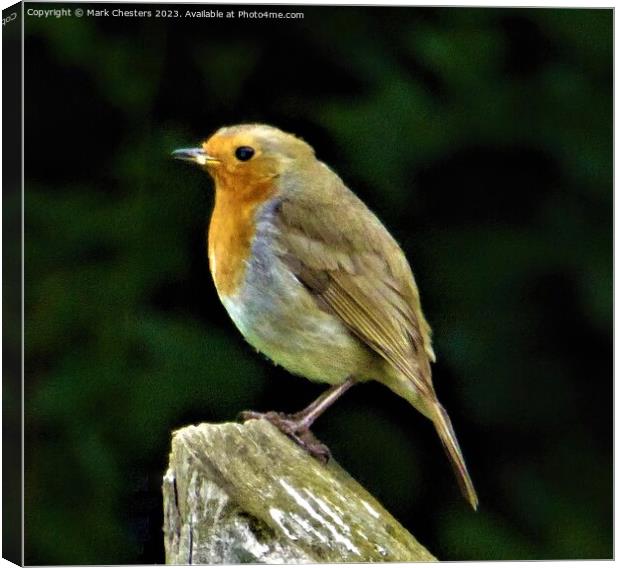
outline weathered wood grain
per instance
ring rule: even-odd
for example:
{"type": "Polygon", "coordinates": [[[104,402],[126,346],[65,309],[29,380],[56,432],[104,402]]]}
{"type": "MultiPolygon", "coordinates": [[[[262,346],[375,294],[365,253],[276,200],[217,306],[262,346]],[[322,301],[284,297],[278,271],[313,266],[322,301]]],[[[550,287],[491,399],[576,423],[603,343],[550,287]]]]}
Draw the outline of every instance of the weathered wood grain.
{"type": "Polygon", "coordinates": [[[245,423],[203,424],[184,428],[174,433],[169,465],[163,484],[166,563],[173,564],[356,562],[397,561],[431,561],[436,559],[409,533],[360,485],[333,460],[326,466],[319,463],[266,421],[254,420],[245,423]]]}

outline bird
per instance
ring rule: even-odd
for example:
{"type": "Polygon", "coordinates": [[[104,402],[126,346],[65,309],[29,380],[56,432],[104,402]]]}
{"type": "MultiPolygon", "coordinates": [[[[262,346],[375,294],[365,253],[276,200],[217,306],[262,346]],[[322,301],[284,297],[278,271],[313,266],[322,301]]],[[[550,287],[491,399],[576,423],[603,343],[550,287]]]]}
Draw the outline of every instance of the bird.
{"type": "Polygon", "coordinates": [[[329,166],[318,159],[312,146],[299,137],[271,125],[250,123],[221,127],[197,147],[177,149],[171,154],[174,158],[195,164],[208,173],[215,185],[215,200],[207,235],[209,268],[220,300],[239,331],[256,350],[291,373],[331,386],[304,410],[293,414],[248,411],[241,414],[244,420],[264,417],[322,462],[329,460],[329,450],[309,430],[316,419],[353,385],[375,379],[406,400],[433,423],[455,473],[461,492],[475,511],[479,501],[448,414],[437,398],[431,375],[431,363],[436,361],[431,341],[431,329],[422,311],[420,297],[413,273],[401,247],[378,218],[329,166]]]}

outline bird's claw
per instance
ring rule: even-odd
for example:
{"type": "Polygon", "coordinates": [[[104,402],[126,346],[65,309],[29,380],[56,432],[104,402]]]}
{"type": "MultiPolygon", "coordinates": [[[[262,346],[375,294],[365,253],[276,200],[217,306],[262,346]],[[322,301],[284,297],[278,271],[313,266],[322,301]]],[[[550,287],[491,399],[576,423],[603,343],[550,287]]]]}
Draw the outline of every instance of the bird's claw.
{"type": "Polygon", "coordinates": [[[243,422],[254,419],[265,419],[285,434],[305,450],[313,457],[323,464],[327,464],[331,457],[331,453],[328,447],[317,439],[307,426],[302,425],[295,415],[290,415],[273,411],[262,413],[255,411],[244,411],[239,414],[239,418],[243,422]]]}

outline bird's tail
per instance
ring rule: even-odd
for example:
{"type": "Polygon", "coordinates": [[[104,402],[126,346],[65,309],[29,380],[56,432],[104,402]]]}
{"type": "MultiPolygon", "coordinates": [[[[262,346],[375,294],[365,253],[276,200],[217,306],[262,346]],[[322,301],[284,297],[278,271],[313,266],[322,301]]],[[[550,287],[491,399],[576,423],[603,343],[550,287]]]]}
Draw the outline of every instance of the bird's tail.
{"type": "Polygon", "coordinates": [[[432,419],[438,434],[441,440],[454,472],[463,495],[468,501],[474,510],[477,510],[478,504],[478,498],[472,481],[470,477],[460,448],[449,417],[447,413],[439,402],[435,402],[433,408],[432,419]]]}

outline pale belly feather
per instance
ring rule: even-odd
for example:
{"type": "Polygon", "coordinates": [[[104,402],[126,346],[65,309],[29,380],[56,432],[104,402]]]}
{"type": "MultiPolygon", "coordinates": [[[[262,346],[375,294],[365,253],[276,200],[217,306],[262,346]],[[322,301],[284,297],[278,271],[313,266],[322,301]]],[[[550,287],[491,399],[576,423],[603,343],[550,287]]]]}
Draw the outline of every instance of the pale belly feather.
{"type": "Polygon", "coordinates": [[[247,341],[266,356],[289,371],[315,381],[338,384],[353,375],[362,380],[373,378],[379,362],[374,354],[348,331],[342,322],[335,316],[320,309],[312,296],[274,252],[271,246],[272,231],[268,223],[261,223],[252,250],[252,261],[247,263],[242,284],[236,294],[227,296],[220,295],[220,299],[234,322],[247,341]]]}

